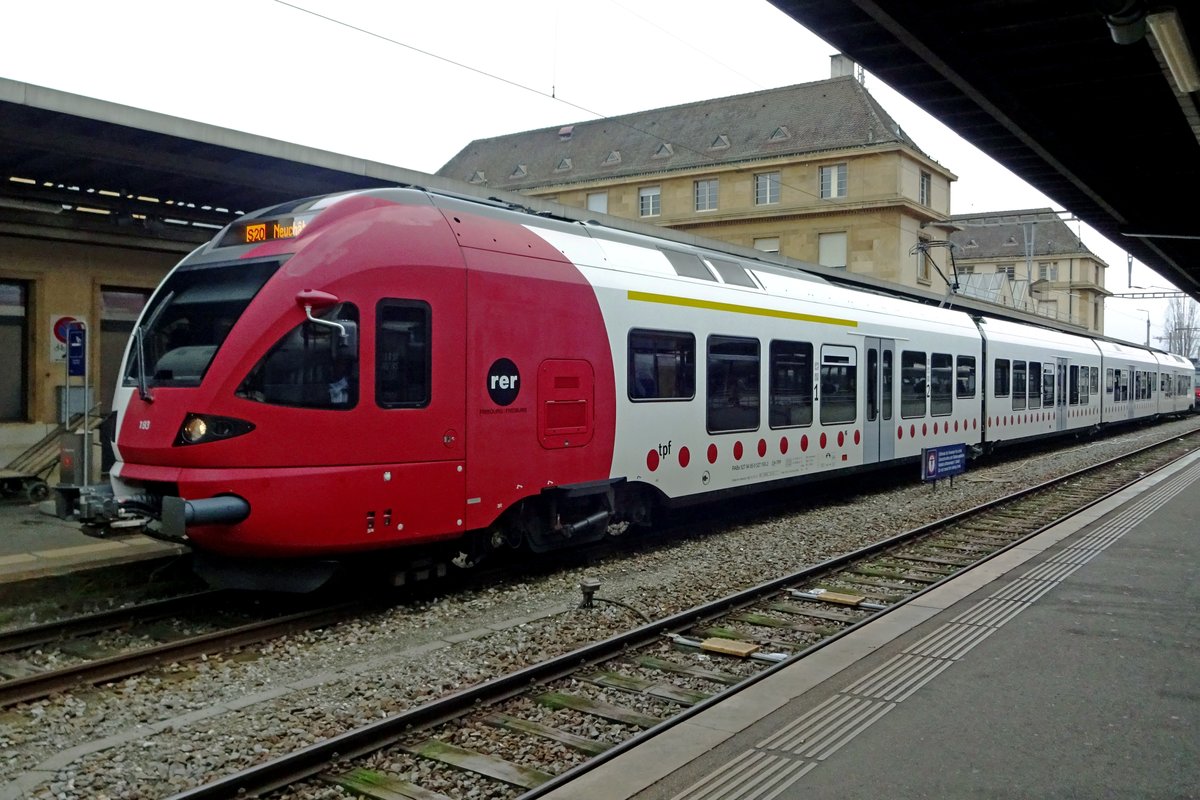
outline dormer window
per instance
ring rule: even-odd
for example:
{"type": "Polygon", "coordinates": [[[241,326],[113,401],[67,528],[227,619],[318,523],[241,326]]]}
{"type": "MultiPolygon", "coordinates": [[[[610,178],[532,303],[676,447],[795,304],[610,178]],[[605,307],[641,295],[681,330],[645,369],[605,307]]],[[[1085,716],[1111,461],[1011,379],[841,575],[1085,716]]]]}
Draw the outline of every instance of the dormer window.
{"type": "Polygon", "coordinates": [[[713,140],[708,149],[715,150],[726,149],[730,147],[730,140],[728,135],[720,134],[713,140]]]}
{"type": "Polygon", "coordinates": [[[572,137],[574,128],[573,124],[568,126],[564,126],[559,129],[558,136],[560,141],[569,141],[572,137]]]}
{"type": "Polygon", "coordinates": [[[480,170],[476,170],[468,179],[468,183],[475,184],[486,184],[487,180],[484,171],[480,170]]]}
{"type": "Polygon", "coordinates": [[[663,142],[665,143],[661,143],[653,155],[653,158],[657,159],[668,158],[673,155],[673,149],[671,144],[663,142]]]}
{"type": "Polygon", "coordinates": [[[774,143],[788,140],[791,138],[791,134],[785,126],[778,126],[772,133],[768,139],[769,142],[774,143]]]}
{"type": "Polygon", "coordinates": [[[510,175],[510,179],[517,179],[527,177],[528,175],[527,165],[519,163],[510,175]]]}
{"type": "Polygon", "coordinates": [[[620,152],[617,149],[609,153],[602,162],[602,166],[609,166],[621,163],[622,159],[620,152]]]}
{"type": "Polygon", "coordinates": [[[555,172],[562,172],[571,170],[573,167],[572,159],[569,157],[563,157],[558,163],[555,168],[555,172]]]}

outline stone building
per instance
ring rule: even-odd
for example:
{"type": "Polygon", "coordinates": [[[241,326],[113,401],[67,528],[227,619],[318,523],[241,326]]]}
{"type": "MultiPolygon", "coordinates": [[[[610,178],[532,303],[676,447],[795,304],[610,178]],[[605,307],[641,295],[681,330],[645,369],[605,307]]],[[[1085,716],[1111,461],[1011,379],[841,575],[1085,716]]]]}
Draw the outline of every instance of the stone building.
{"type": "MultiPolygon", "coordinates": [[[[1049,208],[951,216],[946,223],[953,231],[950,236],[959,284],[958,293],[1043,316],[1097,333],[1104,329],[1104,298],[1112,294],[1105,287],[1106,262],[1090,251],[1060,215],[1049,208]]],[[[946,259],[935,262],[941,265],[950,264],[946,259]]]]}
{"type": "Polygon", "coordinates": [[[702,236],[940,293],[946,288],[917,247],[920,241],[943,237],[944,231],[927,227],[946,220],[950,207],[950,185],[957,177],[924,153],[852,74],[852,63],[835,55],[833,77],[827,80],[473,141],[438,171],[439,175],[494,189],[513,191],[602,214],[649,222],[702,236]]]}

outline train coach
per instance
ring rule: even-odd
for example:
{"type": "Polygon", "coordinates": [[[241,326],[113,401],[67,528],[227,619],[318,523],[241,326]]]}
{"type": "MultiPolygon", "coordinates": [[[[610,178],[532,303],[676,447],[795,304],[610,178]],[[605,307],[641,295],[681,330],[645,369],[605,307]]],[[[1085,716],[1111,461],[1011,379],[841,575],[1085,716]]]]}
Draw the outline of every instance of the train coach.
{"type": "Polygon", "coordinates": [[[347,562],[379,569],[395,583],[446,562],[469,568],[498,548],[527,547],[538,552],[584,543],[644,522],[663,509],[813,481],[918,458],[923,447],[962,443],[979,452],[998,443],[1091,430],[1108,423],[1182,412],[1190,406],[1191,363],[1170,355],[833,285],[795,269],[645,235],[536,215],[499,204],[406,187],[348,193],[283,204],[239,219],[182,261],[152,296],[131,338],[114,404],[117,414],[112,486],[121,518],[145,519],[148,533],[191,545],[202,573],[215,584],[302,591],[322,584],[347,562]]]}

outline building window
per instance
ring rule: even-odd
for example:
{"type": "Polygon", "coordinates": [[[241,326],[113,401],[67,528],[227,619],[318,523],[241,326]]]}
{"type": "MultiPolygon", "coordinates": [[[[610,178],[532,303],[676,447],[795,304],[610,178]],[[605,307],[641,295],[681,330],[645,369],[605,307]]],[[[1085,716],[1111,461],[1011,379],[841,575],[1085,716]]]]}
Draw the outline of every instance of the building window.
{"type": "Polygon", "coordinates": [[[755,174],[755,205],[775,204],[780,202],[780,182],[781,174],[777,172],[755,174]]]}
{"type": "Polygon", "coordinates": [[[847,235],[844,231],[834,233],[820,233],[818,239],[818,263],[823,266],[839,269],[847,269],[847,235]]]}
{"type": "Polygon", "coordinates": [[[715,210],[718,208],[718,179],[706,179],[694,181],[694,189],[695,209],[697,212],[715,210]]]}
{"type": "Polygon", "coordinates": [[[931,203],[931,174],[923,171],[920,173],[919,196],[919,201],[922,205],[929,206],[931,203]]]}
{"type": "Polygon", "coordinates": [[[958,274],[963,275],[969,275],[975,273],[975,265],[957,265],[957,270],[958,274]]]}
{"type": "Polygon", "coordinates": [[[929,283],[932,281],[931,258],[928,253],[928,246],[929,239],[921,236],[920,245],[916,250],[916,256],[917,260],[916,269],[916,273],[918,281],[924,283],[929,283]]]}
{"type": "Polygon", "coordinates": [[[659,216],[661,213],[661,190],[659,186],[645,187],[639,189],[639,214],[643,217],[659,216]]]}
{"type": "Polygon", "coordinates": [[[780,241],[778,237],[765,237],[763,238],[754,238],[753,243],[754,249],[763,252],[777,254],[780,252],[780,241]]]}
{"type": "Polygon", "coordinates": [[[1005,274],[1010,281],[1015,279],[1016,272],[1015,271],[1015,265],[1011,264],[1002,264],[997,266],[997,274],[1005,274]]]}
{"type": "Polygon", "coordinates": [[[587,194],[587,209],[590,211],[608,214],[608,196],[607,192],[595,192],[587,194]]]}
{"type": "Polygon", "coordinates": [[[847,196],[847,165],[843,163],[835,165],[820,167],[820,197],[824,199],[841,198],[847,196]]]}
{"type": "Polygon", "coordinates": [[[1058,266],[1057,262],[1043,262],[1038,264],[1038,279],[1045,281],[1058,281],[1058,266]]]}
{"type": "Polygon", "coordinates": [[[22,282],[0,281],[0,362],[6,364],[7,378],[0,383],[0,421],[26,421],[26,390],[27,370],[26,366],[27,312],[28,297],[26,284],[22,282]]]}

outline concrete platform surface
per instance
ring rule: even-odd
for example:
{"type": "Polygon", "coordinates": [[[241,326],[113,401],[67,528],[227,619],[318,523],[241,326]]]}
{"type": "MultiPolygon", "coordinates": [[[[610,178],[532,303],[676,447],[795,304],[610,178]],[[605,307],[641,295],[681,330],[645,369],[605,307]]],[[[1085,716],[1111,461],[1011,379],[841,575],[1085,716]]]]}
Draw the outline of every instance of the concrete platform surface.
{"type": "Polygon", "coordinates": [[[63,573],[88,567],[124,563],[149,557],[185,552],[185,548],[154,540],[139,534],[131,534],[109,539],[96,539],[83,534],[78,523],[53,516],[45,507],[12,500],[0,502],[0,582],[10,582],[63,573]]]}
{"type": "Polygon", "coordinates": [[[547,796],[556,800],[592,798],[654,800],[989,798],[1200,798],[1200,509],[1200,453],[1189,458],[870,623],[806,659],[697,714],[636,749],[615,758],[547,796]]]}

